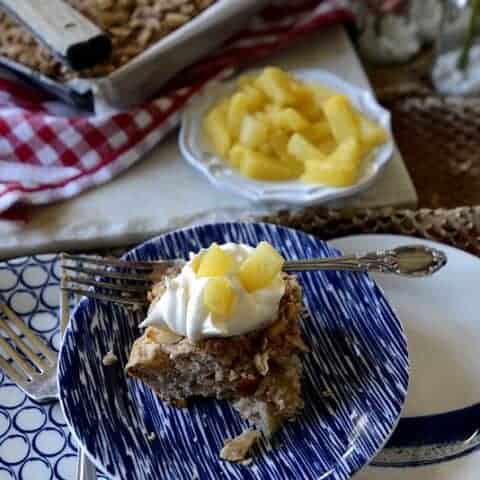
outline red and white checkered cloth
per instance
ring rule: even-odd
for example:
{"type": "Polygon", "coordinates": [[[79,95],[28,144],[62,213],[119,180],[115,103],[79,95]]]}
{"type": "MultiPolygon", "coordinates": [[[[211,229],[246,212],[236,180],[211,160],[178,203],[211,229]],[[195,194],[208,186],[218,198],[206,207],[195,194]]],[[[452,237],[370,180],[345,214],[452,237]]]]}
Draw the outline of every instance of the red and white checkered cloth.
{"type": "Polygon", "coordinates": [[[136,162],[162,139],[179,122],[179,113],[186,102],[210,80],[231,74],[234,69],[244,65],[246,60],[251,61],[267,55],[294,42],[297,38],[327,25],[352,19],[347,0],[275,1],[252,21],[248,28],[239,33],[218,51],[195,64],[165,88],[160,98],[132,111],[105,115],[87,116],[78,112],[73,112],[40,92],[6,78],[0,78],[0,219],[26,220],[21,204],[44,204],[73,196],[86,189],[108,181],[136,162]],[[187,77],[188,83],[182,82],[187,77]]]}

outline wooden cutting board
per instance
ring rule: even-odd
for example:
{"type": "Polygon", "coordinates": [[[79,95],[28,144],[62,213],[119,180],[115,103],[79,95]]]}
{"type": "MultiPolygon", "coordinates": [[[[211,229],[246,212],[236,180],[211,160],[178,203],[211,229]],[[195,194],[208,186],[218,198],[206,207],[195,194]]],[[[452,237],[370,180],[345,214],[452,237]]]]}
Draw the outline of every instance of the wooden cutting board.
{"type": "MultiPolygon", "coordinates": [[[[168,230],[196,221],[233,220],[255,211],[256,207],[243,199],[215,189],[195,170],[183,160],[177,146],[177,132],[175,132],[144,159],[122,175],[105,185],[82,194],[68,201],[49,206],[32,208],[32,221],[24,226],[14,226],[0,223],[0,258],[40,252],[58,251],[64,249],[87,249],[108,246],[115,246],[138,242],[168,230]]],[[[265,64],[274,64],[287,68],[306,68],[319,67],[330,71],[361,87],[370,88],[365,74],[351,43],[342,27],[335,26],[311,36],[273,58],[269,58],[265,64]]],[[[335,204],[362,207],[394,206],[403,207],[415,207],[417,200],[416,192],[401,157],[397,152],[376,183],[367,192],[335,204]]]]}

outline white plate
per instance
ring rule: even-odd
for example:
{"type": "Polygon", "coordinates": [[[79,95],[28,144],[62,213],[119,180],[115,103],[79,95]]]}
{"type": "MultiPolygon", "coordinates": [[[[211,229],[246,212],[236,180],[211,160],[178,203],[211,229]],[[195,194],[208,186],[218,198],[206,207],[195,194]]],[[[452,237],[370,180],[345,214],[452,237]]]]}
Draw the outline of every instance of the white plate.
{"type": "Polygon", "coordinates": [[[221,98],[233,92],[236,87],[236,79],[223,83],[216,83],[206,88],[204,92],[192,101],[183,114],[179,143],[182,154],[188,162],[206,176],[209,181],[217,187],[257,202],[280,203],[303,206],[320,203],[356,194],[366,189],[373,182],[392,156],[394,147],[391,132],[390,113],[378,104],[371,92],[357,87],[326,71],[319,69],[300,69],[291,71],[294,76],[302,80],[319,83],[349,96],[356,108],[390,132],[389,141],[372,152],[357,183],[350,187],[338,188],[319,185],[308,185],[298,180],[285,182],[272,182],[251,180],[241,175],[220,158],[212,153],[207,140],[203,134],[202,121],[207,111],[221,98]]]}
{"type": "Polygon", "coordinates": [[[378,274],[372,275],[384,290],[387,297],[401,319],[407,333],[411,363],[411,376],[409,390],[402,420],[386,448],[374,461],[377,465],[395,465],[404,467],[438,463],[468,454],[480,445],[480,363],[478,359],[478,346],[480,342],[480,297],[477,286],[480,275],[480,259],[460,250],[441,244],[404,236],[382,235],[358,235],[335,240],[330,243],[347,254],[356,251],[390,248],[403,244],[425,244],[444,250],[449,258],[447,266],[431,278],[411,279],[378,274]]]}

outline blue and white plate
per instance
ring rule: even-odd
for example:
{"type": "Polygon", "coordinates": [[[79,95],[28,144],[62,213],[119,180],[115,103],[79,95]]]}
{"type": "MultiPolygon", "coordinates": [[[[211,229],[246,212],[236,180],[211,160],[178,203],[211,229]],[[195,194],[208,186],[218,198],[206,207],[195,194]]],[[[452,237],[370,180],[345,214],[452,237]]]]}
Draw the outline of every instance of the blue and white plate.
{"type": "MultiPolygon", "coordinates": [[[[304,356],[305,375],[303,389],[306,407],[298,421],[286,424],[270,444],[264,442],[256,452],[254,462],[248,466],[223,462],[217,457],[225,439],[238,434],[248,426],[227,403],[210,400],[194,402],[190,408],[179,410],[165,405],[142,383],[125,377],[123,370],[133,341],[141,334],[137,327],[142,313],[132,314],[120,307],[84,299],[73,314],[61,349],[59,367],[60,400],[69,426],[93,460],[115,479],[141,480],[150,479],[273,479],[319,478],[346,479],[369,462],[386,441],[398,421],[407,392],[409,367],[406,339],[401,325],[378,287],[367,275],[335,272],[313,272],[299,275],[303,287],[306,310],[303,316],[303,332],[312,352],[304,356]],[[111,349],[120,359],[120,365],[107,367],[102,365],[102,358],[111,349]]],[[[336,251],[323,242],[296,231],[265,224],[215,224],[177,231],[149,241],[127,254],[128,259],[154,260],[161,258],[187,257],[188,253],[217,242],[242,242],[254,245],[263,240],[270,241],[287,259],[336,255],[336,251]]]]}

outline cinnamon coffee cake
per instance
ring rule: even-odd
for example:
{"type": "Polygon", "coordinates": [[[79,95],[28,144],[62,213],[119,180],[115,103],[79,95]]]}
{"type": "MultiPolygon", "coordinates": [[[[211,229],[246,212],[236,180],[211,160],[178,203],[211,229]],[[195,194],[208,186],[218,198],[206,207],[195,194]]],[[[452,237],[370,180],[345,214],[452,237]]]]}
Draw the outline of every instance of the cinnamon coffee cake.
{"type": "MultiPolygon", "coordinates": [[[[302,409],[301,383],[302,365],[300,354],[308,350],[302,338],[300,329],[301,287],[294,276],[279,272],[274,277],[283,286],[277,301],[272,310],[273,317],[261,327],[231,336],[223,326],[214,334],[204,335],[199,339],[193,339],[171,328],[172,324],[150,324],[140,338],[134,343],[126,369],[128,375],[139,379],[152,388],[162,400],[176,407],[185,407],[190,399],[197,397],[209,397],[229,400],[244,418],[254,423],[268,436],[275,432],[284,421],[294,418],[302,409]]],[[[179,270],[173,270],[150,291],[151,305],[148,320],[155,308],[162,308],[161,302],[168,300],[167,290],[181,277],[179,270]]],[[[234,267],[230,277],[241,276],[242,268],[252,269],[251,265],[245,267],[245,254],[240,260],[240,274],[234,267]]],[[[268,286],[255,291],[261,295],[267,296],[268,286]]],[[[254,294],[253,290],[240,300],[244,304],[254,294]]],[[[211,277],[206,276],[196,279],[203,284],[209,282],[211,277]]],[[[250,260],[256,255],[252,248],[247,253],[250,260]]],[[[195,286],[188,284],[191,295],[195,296],[195,286]]],[[[235,311],[231,310],[228,318],[235,318],[235,311]]],[[[203,262],[207,261],[207,255],[203,253],[203,262]]],[[[268,294],[273,296],[274,286],[268,294]]],[[[254,275],[258,281],[260,274],[254,275]]],[[[204,332],[209,331],[204,325],[204,332]]],[[[237,284],[232,280],[234,288],[237,284]]]]}
{"type": "Polygon", "coordinates": [[[107,75],[124,65],[158,41],[173,31],[187,23],[217,0],[64,0],[104,31],[112,40],[113,50],[109,60],[92,68],[75,72],[59,62],[27,29],[8,14],[0,11],[0,54],[8,58],[50,77],[66,80],[77,76],[88,77],[99,77],[107,75]]]}

